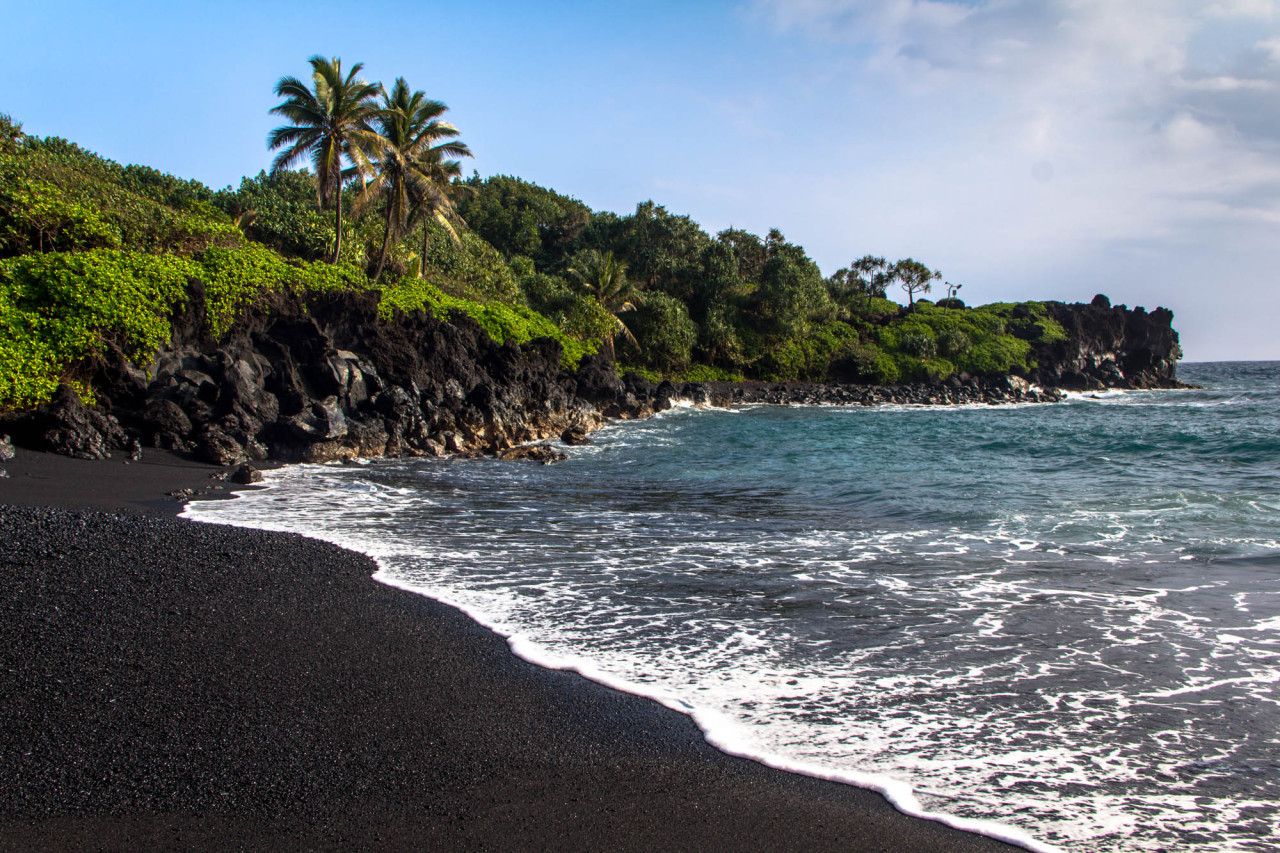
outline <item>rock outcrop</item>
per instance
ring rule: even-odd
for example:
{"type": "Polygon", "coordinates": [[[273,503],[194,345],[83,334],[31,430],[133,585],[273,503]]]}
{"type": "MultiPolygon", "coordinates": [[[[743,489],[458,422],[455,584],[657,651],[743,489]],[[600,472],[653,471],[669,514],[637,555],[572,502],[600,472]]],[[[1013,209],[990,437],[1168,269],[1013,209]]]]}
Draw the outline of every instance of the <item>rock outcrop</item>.
{"type": "Polygon", "coordinates": [[[1141,307],[1112,306],[1106,296],[1098,295],[1088,304],[1046,303],[1050,316],[1064,327],[1069,338],[1065,341],[1040,347],[1036,353],[1039,367],[1030,378],[1039,385],[1074,390],[1093,390],[1105,388],[1169,388],[1186,387],[1176,379],[1176,365],[1182,354],[1177,333],[1172,326],[1173,315],[1168,309],[1158,308],[1149,313],[1141,307]]]}
{"type": "Polygon", "coordinates": [[[113,348],[90,366],[98,405],[87,406],[65,385],[45,406],[0,419],[19,445],[90,459],[122,451],[136,457],[144,447],[166,448],[255,474],[250,463],[266,460],[317,462],[387,455],[485,455],[550,462],[564,457],[547,439],[580,445],[607,418],[640,418],[668,408],[677,400],[716,405],[749,403],[924,404],[1047,402],[1061,399],[1059,389],[1175,387],[1179,350],[1170,312],[1111,307],[1102,296],[1089,305],[1048,304],[1053,317],[1067,330],[1069,339],[1037,350],[1038,367],[1031,376],[953,377],[942,383],[881,387],[829,383],[649,383],[633,373],[620,378],[611,362],[599,357],[585,357],[574,372],[563,370],[559,342],[543,338],[521,346],[495,343],[473,319],[459,315],[446,322],[421,312],[385,320],[378,317],[376,294],[339,293],[308,300],[282,295],[246,314],[226,338],[215,342],[202,335],[204,306],[198,290],[175,322],[171,343],[146,370],[137,368],[113,348]]]}

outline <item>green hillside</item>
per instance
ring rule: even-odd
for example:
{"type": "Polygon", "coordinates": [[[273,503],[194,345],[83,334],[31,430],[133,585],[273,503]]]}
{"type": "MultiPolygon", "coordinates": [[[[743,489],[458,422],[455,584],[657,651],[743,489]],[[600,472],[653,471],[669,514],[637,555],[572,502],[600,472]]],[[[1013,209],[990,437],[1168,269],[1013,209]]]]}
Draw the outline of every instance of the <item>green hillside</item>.
{"type": "Polygon", "coordinates": [[[335,259],[335,216],[319,205],[315,173],[277,168],[220,191],[143,166],[122,166],[62,139],[29,137],[9,117],[0,117],[0,408],[25,408],[47,400],[61,381],[92,397],[84,364],[111,341],[144,367],[169,338],[171,318],[198,282],[208,304],[207,334],[224,336],[247,308],[271,293],[316,294],[342,289],[379,291],[383,316],[422,309],[446,319],[455,310],[472,316],[498,341],[554,337],[562,343],[566,367],[602,347],[615,352],[621,368],[674,379],[847,380],[883,384],[1029,370],[1033,344],[1065,337],[1038,303],[965,308],[955,299],[935,303],[916,299],[938,274],[909,259],[893,264],[869,256],[825,278],[803,249],[774,230],[762,238],[734,228],[711,236],[694,221],[648,201],[627,215],[592,210],[582,202],[514,177],[460,179],[455,163],[442,165],[427,202],[399,214],[395,192],[369,189],[394,168],[392,158],[371,159],[365,176],[345,175],[342,181],[342,241],[335,259]],[[905,309],[885,297],[915,274],[914,306],[905,309]]]}

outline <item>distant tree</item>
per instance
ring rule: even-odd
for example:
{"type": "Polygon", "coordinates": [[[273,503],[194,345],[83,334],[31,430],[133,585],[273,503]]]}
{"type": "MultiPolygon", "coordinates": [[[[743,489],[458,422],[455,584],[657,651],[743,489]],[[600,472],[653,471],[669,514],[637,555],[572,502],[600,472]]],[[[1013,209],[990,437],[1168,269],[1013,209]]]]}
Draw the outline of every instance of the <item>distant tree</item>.
{"type": "Polygon", "coordinates": [[[381,108],[375,117],[378,136],[369,153],[374,177],[363,189],[356,206],[358,213],[366,210],[377,200],[382,201],[385,224],[384,236],[373,278],[378,281],[382,273],[390,247],[406,230],[415,207],[440,213],[439,222],[457,239],[449,217],[442,212],[454,209],[447,193],[439,184],[449,184],[448,158],[471,156],[468,147],[457,139],[458,129],[440,118],[448,109],[442,102],[428,99],[423,91],[411,91],[405,79],[401,76],[396,81],[390,94],[383,92],[381,108]]]}
{"type": "MultiPolygon", "coordinates": [[[[532,259],[540,272],[562,270],[580,235],[592,220],[592,211],[580,201],[515,177],[500,175],[481,180],[477,175],[465,182],[474,192],[467,198],[460,200],[459,209],[471,229],[488,241],[509,259],[522,256],[532,259]]],[[[602,248],[590,242],[586,247],[602,248]]]]}
{"type": "Polygon", "coordinates": [[[612,252],[601,253],[597,250],[584,250],[574,256],[569,273],[585,294],[593,298],[607,311],[614,321],[613,329],[602,338],[611,359],[615,359],[614,337],[620,334],[633,344],[637,343],[635,336],[620,318],[622,314],[633,311],[643,299],[635,284],[627,279],[627,264],[616,259],[612,252]]]}
{"type": "Polygon", "coordinates": [[[0,153],[14,153],[25,136],[20,122],[15,122],[9,114],[0,113],[0,153]]]}
{"type": "Polygon", "coordinates": [[[891,269],[892,279],[898,281],[903,290],[908,293],[910,305],[914,305],[915,295],[931,292],[931,282],[941,278],[941,272],[928,269],[925,265],[910,258],[898,261],[891,269]]]}
{"type": "Polygon", "coordinates": [[[764,265],[768,258],[768,252],[763,241],[758,237],[744,230],[729,228],[717,234],[717,241],[733,250],[737,263],[739,276],[743,282],[758,282],[763,271],[764,265]]]}
{"type": "Polygon", "coordinates": [[[844,304],[850,304],[859,299],[864,300],[868,305],[873,298],[887,299],[887,287],[894,278],[889,264],[884,257],[867,255],[851,263],[850,267],[840,269],[826,280],[828,289],[835,301],[844,304]]]}
{"type": "Polygon", "coordinates": [[[697,327],[691,319],[684,302],[660,292],[647,292],[644,301],[637,307],[634,322],[634,338],[640,351],[640,357],[644,364],[664,373],[678,373],[688,368],[691,362],[692,349],[697,339],[697,327]]]}
{"type": "Polygon", "coordinates": [[[771,340],[775,342],[805,334],[813,322],[823,323],[830,320],[834,307],[817,266],[798,245],[789,243],[779,231],[772,229],[764,241],[769,256],[761,272],[758,286],[747,299],[744,321],[771,340]]]}
{"type": "Polygon", "coordinates": [[[353,164],[353,170],[368,172],[368,152],[377,148],[379,138],[369,125],[377,114],[376,98],[381,89],[379,85],[356,79],[363,65],[356,63],[346,76],[342,75],[341,59],[313,56],[309,61],[313,69],[311,88],[292,75],[280,78],[274,93],[286,100],[269,111],[284,117],[292,123],[275,129],[267,136],[270,150],[284,149],[273,161],[273,169],[285,169],[309,157],[317,179],[318,202],[323,210],[332,203],[335,209],[333,263],[339,259],[342,241],[342,188],[349,170],[344,170],[344,158],[353,164]]]}
{"type": "Polygon", "coordinates": [[[689,216],[670,213],[664,206],[647,201],[638,204],[634,214],[621,220],[621,231],[615,243],[601,248],[611,250],[626,260],[628,268],[634,276],[643,282],[646,290],[659,290],[689,303],[700,278],[702,249],[710,242],[710,238],[689,216]]]}

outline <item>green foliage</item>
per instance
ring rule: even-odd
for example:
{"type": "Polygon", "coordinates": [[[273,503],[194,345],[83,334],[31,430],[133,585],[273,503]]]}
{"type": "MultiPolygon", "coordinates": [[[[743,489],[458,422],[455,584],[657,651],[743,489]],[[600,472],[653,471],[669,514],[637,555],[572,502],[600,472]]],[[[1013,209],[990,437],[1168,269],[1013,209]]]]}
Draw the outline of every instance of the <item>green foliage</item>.
{"type": "Polygon", "coordinates": [[[499,300],[512,303],[524,302],[523,294],[510,268],[498,252],[477,235],[469,231],[461,231],[457,240],[440,224],[433,222],[427,225],[429,236],[423,272],[440,290],[461,298],[482,301],[499,300]]]}
{"type": "Polygon", "coordinates": [[[769,253],[764,242],[758,237],[744,230],[729,228],[717,234],[716,242],[732,251],[740,280],[753,282],[759,280],[763,272],[764,264],[768,259],[769,253]]]}
{"type": "Polygon", "coordinates": [[[475,319],[495,341],[522,344],[541,337],[549,337],[558,340],[562,347],[562,366],[574,368],[583,356],[596,352],[596,342],[581,340],[567,335],[549,319],[525,306],[496,302],[484,303],[447,294],[435,285],[419,279],[406,278],[382,290],[380,314],[389,320],[397,309],[407,313],[420,310],[428,311],[438,318],[447,320],[455,311],[475,319]]]}
{"type": "Polygon", "coordinates": [[[1064,328],[1049,316],[1046,306],[1043,302],[1032,301],[1020,303],[994,303],[974,309],[978,313],[999,318],[1006,323],[1009,332],[1022,339],[1038,344],[1044,344],[1065,341],[1068,337],[1064,328]]]}
{"type": "Polygon", "coordinates": [[[1031,347],[1028,342],[1007,335],[999,335],[976,343],[970,353],[957,360],[957,364],[960,369],[973,374],[1008,374],[1016,368],[1026,369],[1031,347]]]}
{"type": "Polygon", "coordinates": [[[0,336],[0,407],[28,407],[48,399],[66,369],[101,351],[107,340],[118,344],[126,354],[140,362],[149,361],[170,336],[172,309],[185,301],[187,281],[199,273],[199,266],[188,258],[160,256],[98,248],[81,254],[49,253],[0,261],[0,336]]]}
{"type": "Polygon", "coordinates": [[[937,351],[945,357],[965,356],[972,351],[972,342],[968,334],[959,328],[949,327],[942,330],[937,339],[937,351]]]}
{"type": "Polygon", "coordinates": [[[740,382],[744,380],[743,373],[732,371],[706,365],[699,364],[691,367],[679,377],[681,381],[688,382],[740,382]]]}
{"type": "Polygon", "coordinates": [[[638,205],[634,214],[621,220],[613,245],[596,247],[606,251],[615,251],[626,264],[632,277],[648,291],[660,291],[689,303],[698,284],[702,267],[701,254],[711,239],[689,216],[672,214],[663,206],[647,201],[638,205]]]}
{"type": "Polygon", "coordinates": [[[697,328],[691,319],[683,302],[659,292],[646,293],[643,302],[637,307],[631,327],[640,351],[640,357],[643,364],[663,373],[678,373],[688,368],[691,362],[692,349],[697,339],[697,328]]]}
{"type": "Polygon", "coordinates": [[[527,274],[520,279],[521,288],[530,307],[554,322],[568,335],[583,340],[599,340],[612,333],[616,327],[616,320],[597,300],[573,291],[565,280],[557,276],[541,274],[527,274]]]}
{"type": "Polygon", "coordinates": [[[298,294],[365,288],[369,281],[361,269],[350,265],[298,262],[288,262],[276,253],[258,244],[251,243],[230,250],[216,247],[205,250],[198,258],[200,266],[198,276],[204,284],[207,309],[206,332],[217,339],[228,331],[237,317],[265,293],[289,290],[298,294]]]}
{"type": "Polygon", "coordinates": [[[892,384],[902,381],[902,371],[897,360],[872,343],[858,342],[853,343],[836,353],[832,360],[830,374],[834,377],[842,380],[872,384],[892,384]]]}
{"type": "Polygon", "coordinates": [[[147,166],[131,164],[123,167],[120,173],[120,182],[123,187],[137,194],[172,208],[187,209],[199,209],[200,205],[213,202],[216,194],[198,181],[181,179],[147,166]]]}
{"type": "Polygon", "coordinates": [[[14,255],[29,251],[79,250],[99,247],[118,248],[123,240],[120,231],[91,205],[71,199],[57,187],[45,181],[24,177],[17,159],[0,154],[0,252],[14,255]]]}
{"type": "Polygon", "coordinates": [[[788,339],[773,347],[756,362],[755,369],[761,378],[773,381],[822,381],[830,375],[832,363],[840,359],[858,345],[859,339],[857,332],[847,324],[838,321],[814,329],[802,336],[788,339]]]}
{"type": "Polygon", "coordinates": [[[637,365],[627,364],[619,364],[617,369],[620,375],[625,377],[628,373],[634,373],[650,383],[657,384],[663,381],[666,377],[658,370],[637,365]]]}
{"type": "MultiPolygon", "coordinates": [[[[947,309],[920,301],[913,310],[879,327],[876,333],[876,342],[882,350],[898,358],[897,366],[905,379],[944,378],[952,372],[965,372],[978,375],[1003,374],[1015,370],[1025,372],[1030,369],[1032,342],[1009,333],[1013,306],[997,306],[993,309],[947,309]]],[[[1034,342],[1042,342],[1043,335],[1034,342]]]]}
{"type": "MultiPolygon", "coordinates": [[[[118,247],[134,251],[192,253],[214,245],[236,245],[242,236],[227,215],[209,203],[214,194],[198,182],[180,180],[142,167],[123,167],[63,139],[25,137],[11,163],[0,167],[0,196],[25,189],[38,195],[44,193],[46,205],[67,212],[79,210],[87,223],[95,216],[107,225],[85,225],[97,236],[86,245],[118,247]]],[[[0,234],[21,232],[21,226],[13,224],[11,209],[0,200],[0,234]]],[[[4,250],[9,254],[39,250],[27,240],[4,250]]],[[[77,247],[57,245],[58,249],[77,247]]],[[[13,244],[13,237],[2,238],[13,244]]]]}
{"type": "Polygon", "coordinates": [[[482,180],[477,176],[467,182],[475,192],[459,201],[458,210],[470,228],[507,258],[522,256],[530,258],[541,271],[560,271],[575,246],[575,240],[591,220],[591,210],[579,201],[515,177],[497,176],[482,180]]]}
{"type": "Polygon", "coordinates": [[[763,336],[766,347],[771,348],[779,341],[794,341],[807,335],[812,325],[828,322],[834,317],[833,306],[818,268],[807,256],[801,247],[786,242],[781,234],[771,230],[767,243],[769,257],[764,265],[758,287],[748,295],[746,305],[752,325],[763,336]]]}
{"type": "Polygon", "coordinates": [[[313,174],[305,171],[278,170],[270,173],[262,171],[254,178],[243,178],[237,191],[225,190],[217,195],[214,203],[234,219],[239,218],[245,234],[252,239],[270,246],[280,253],[312,260],[322,258],[334,243],[332,220],[317,207],[318,188],[313,174]]]}

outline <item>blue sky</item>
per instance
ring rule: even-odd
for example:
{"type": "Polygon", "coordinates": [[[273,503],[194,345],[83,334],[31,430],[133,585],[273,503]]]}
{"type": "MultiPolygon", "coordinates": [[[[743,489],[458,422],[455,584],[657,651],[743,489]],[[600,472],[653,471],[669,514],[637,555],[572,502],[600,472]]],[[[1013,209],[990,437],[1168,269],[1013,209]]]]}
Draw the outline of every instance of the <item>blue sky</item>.
{"type": "Polygon", "coordinates": [[[743,0],[739,2],[315,3],[302,7],[263,3],[0,2],[0,106],[33,133],[65,136],[120,162],[140,162],[221,188],[268,166],[273,83],[283,74],[304,75],[315,52],[365,64],[367,78],[390,83],[397,75],[449,104],[481,174],[515,174],[579,198],[595,208],[628,212],[649,197],[714,232],[731,225],[762,233],[774,226],[802,245],[827,273],[865,253],[917,258],[942,271],[970,303],[1029,298],[1087,300],[1100,291],[1119,303],[1173,308],[1188,360],[1280,359],[1280,9],[1274,0],[955,0],[743,0]]]}

